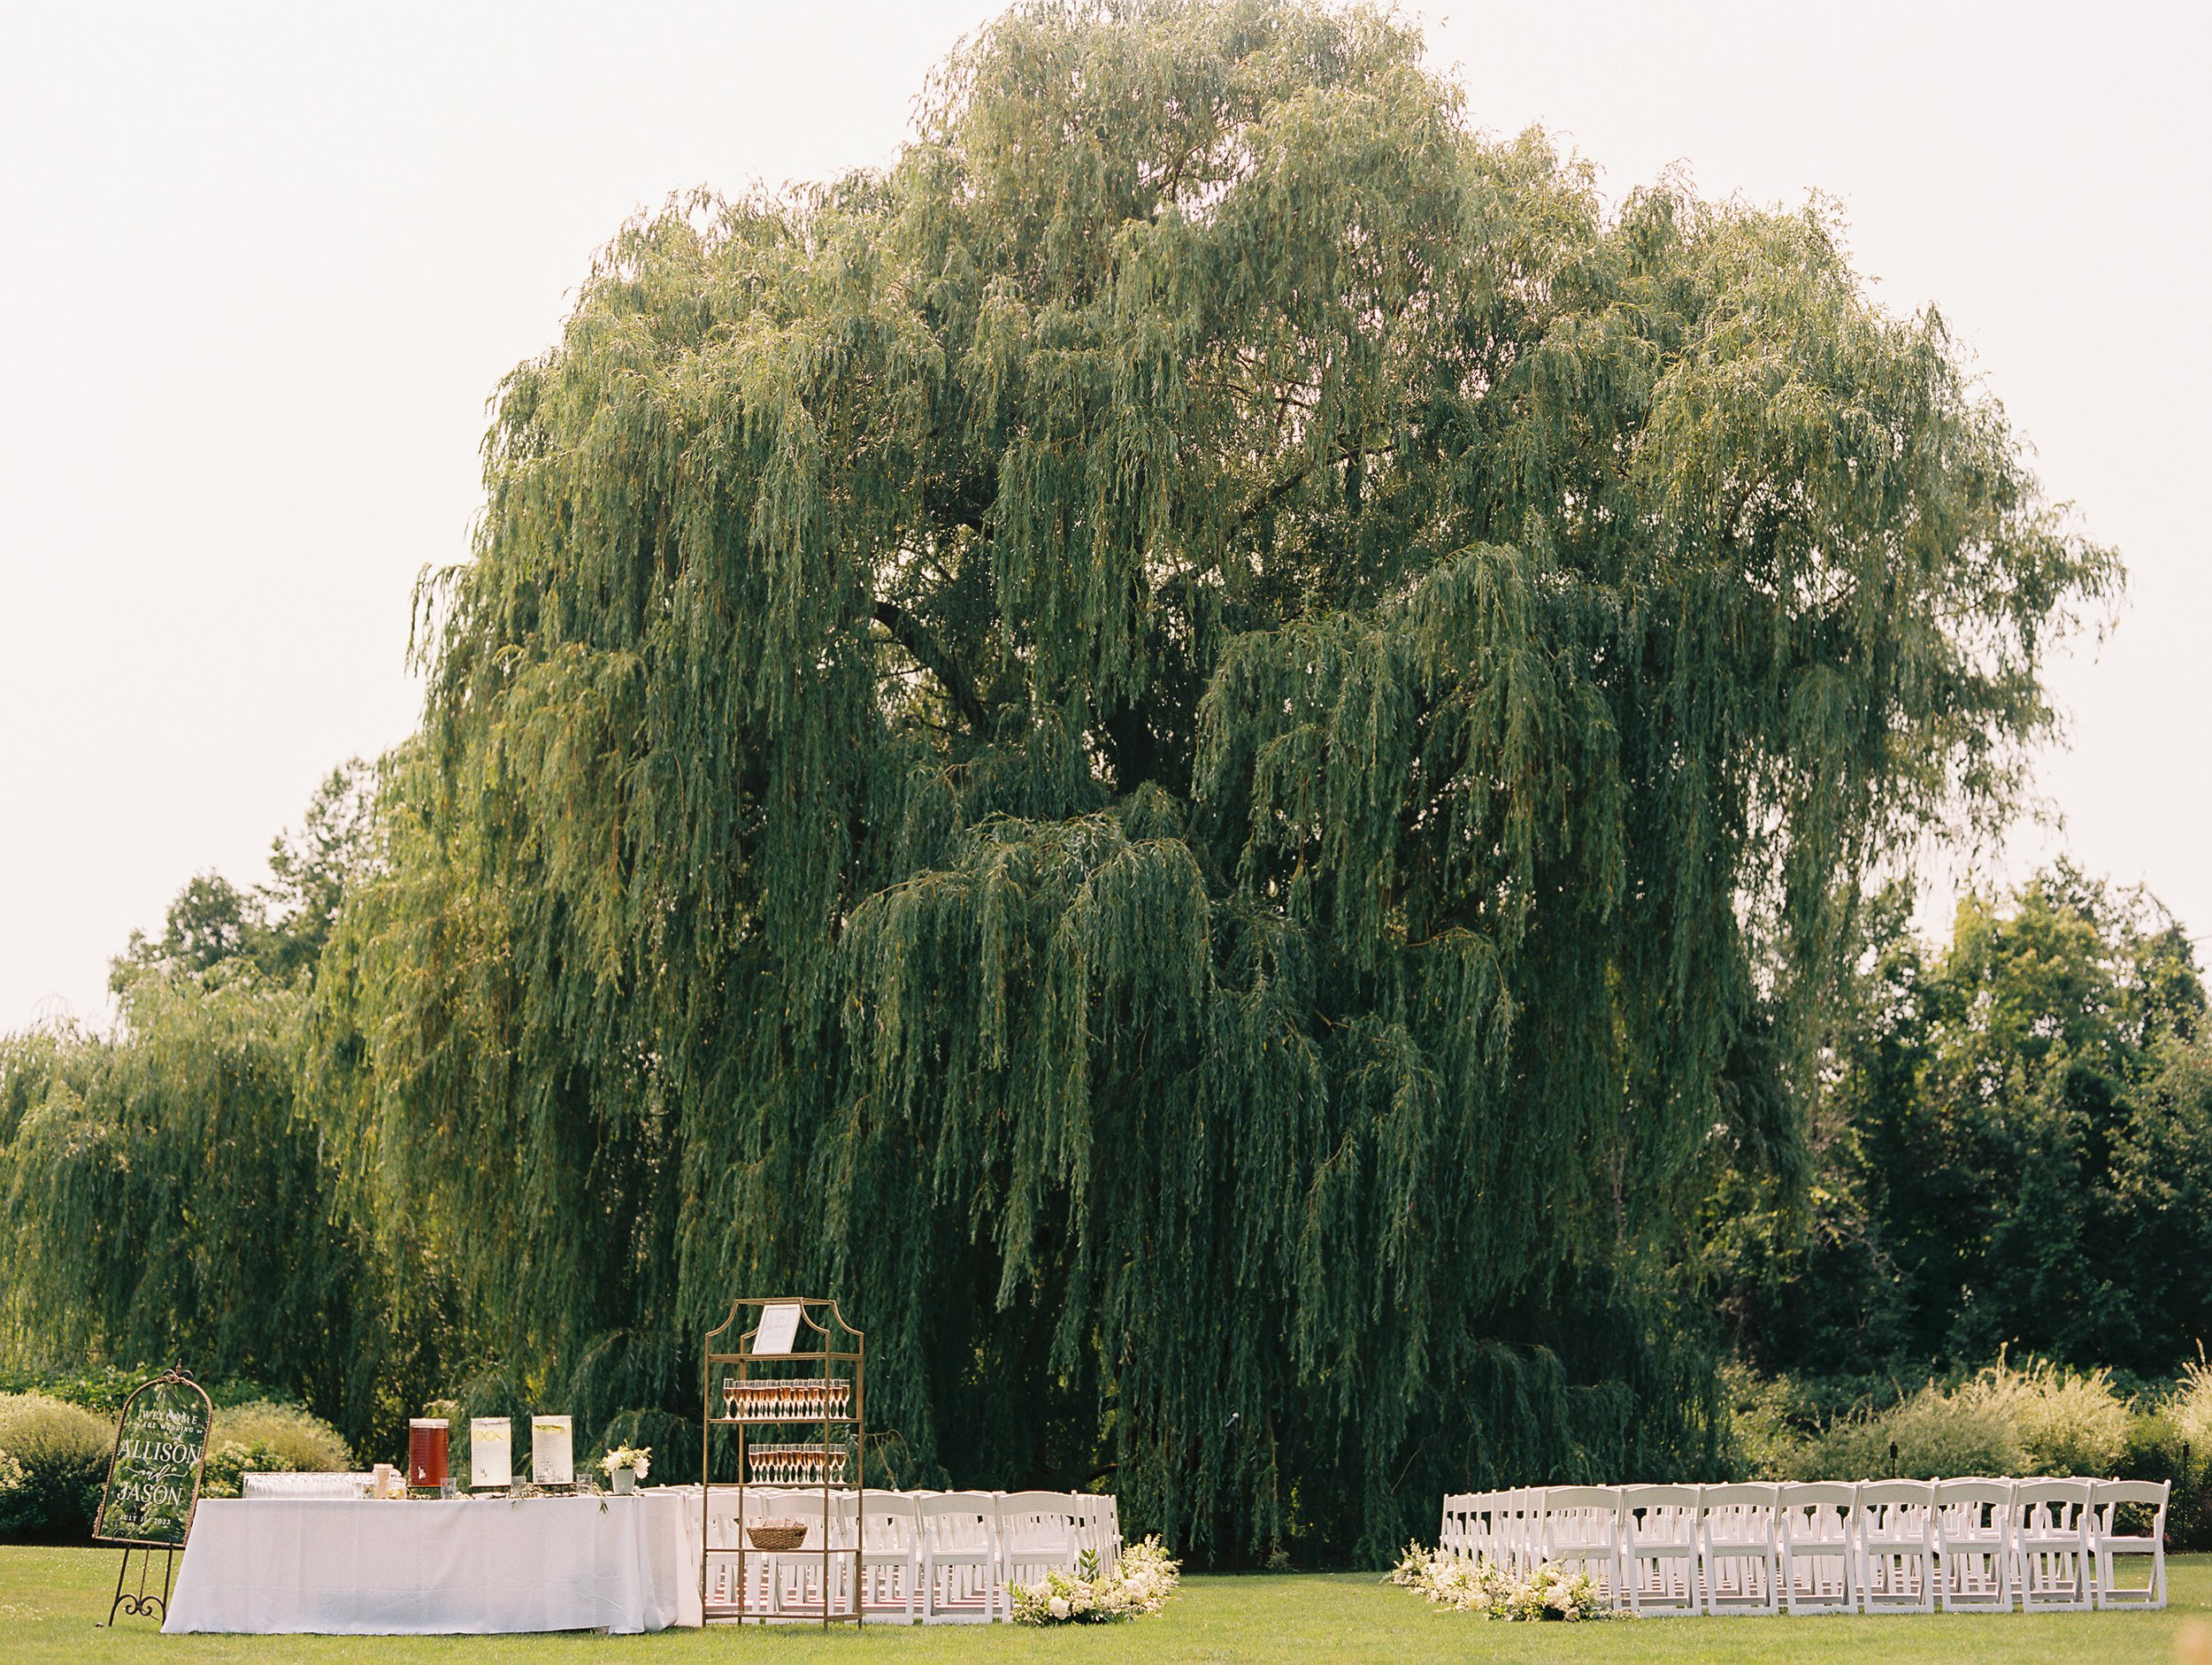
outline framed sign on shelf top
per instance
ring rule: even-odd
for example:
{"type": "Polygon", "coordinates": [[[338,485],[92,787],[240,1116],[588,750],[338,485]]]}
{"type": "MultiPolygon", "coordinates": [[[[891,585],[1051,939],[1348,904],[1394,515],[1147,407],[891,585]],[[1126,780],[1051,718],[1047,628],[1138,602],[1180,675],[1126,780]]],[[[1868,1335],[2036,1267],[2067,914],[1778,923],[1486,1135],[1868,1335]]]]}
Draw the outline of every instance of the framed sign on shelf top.
{"type": "Polygon", "coordinates": [[[795,1350],[798,1326],[803,1308],[799,1302],[770,1304],[764,1308],[751,1348],[755,1354],[788,1354],[795,1350]]]}

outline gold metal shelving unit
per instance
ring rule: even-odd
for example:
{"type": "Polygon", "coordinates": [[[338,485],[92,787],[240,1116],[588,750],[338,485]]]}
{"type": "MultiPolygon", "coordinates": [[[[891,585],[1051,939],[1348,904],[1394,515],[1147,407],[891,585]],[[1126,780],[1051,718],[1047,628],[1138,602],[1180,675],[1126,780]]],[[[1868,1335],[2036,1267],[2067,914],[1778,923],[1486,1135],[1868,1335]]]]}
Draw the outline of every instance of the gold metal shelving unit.
{"type": "MultiPolygon", "coordinates": [[[[774,1451],[779,1461],[818,1461],[822,1502],[821,1623],[864,1622],[864,1517],[856,1508],[851,1545],[832,1546],[832,1500],[849,1489],[856,1500],[864,1489],[864,1336],[844,1320],[834,1300],[817,1297],[738,1298],[725,1320],[706,1337],[703,1379],[701,1595],[704,1620],[710,1623],[789,1622],[814,1617],[809,1611],[782,1612],[754,1605],[746,1561],[771,1553],[787,1557],[795,1552],[757,1550],[748,1542],[746,1493],[766,1482],[753,1476],[765,1452],[774,1451]],[[779,1382],[824,1383],[819,1408],[799,1413],[756,1402],[773,1394],[779,1382]],[[756,1350],[772,1312],[797,1308],[790,1343],[773,1351],[756,1350]],[[726,1545],[715,1542],[716,1493],[735,1493],[736,1542],[726,1545]],[[727,1602],[715,1602],[709,1580],[713,1565],[733,1555],[736,1573],[727,1602]],[[833,1561],[850,1556],[850,1612],[834,1611],[833,1561]],[[794,1445],[755,1444],[754,1430],[819,1431],[819,1441],[794,1445]],[[726,1453],[734,1442],[734,1482],[717,1482],[713,1477],[718,1434],[726,1453]],[[835,1465],[840,1454],[849,1456],[849,1476],[835,1465]],[[726,1382],[737,1385],[735,1399],[723,1397],[726,1382]],[[801,1379],[799,1370],[811,1365],[818,1373],[801,1379]]],[[[776,1483],[782,1491],[800,1490],[798,1485],[776,1483]]]]}

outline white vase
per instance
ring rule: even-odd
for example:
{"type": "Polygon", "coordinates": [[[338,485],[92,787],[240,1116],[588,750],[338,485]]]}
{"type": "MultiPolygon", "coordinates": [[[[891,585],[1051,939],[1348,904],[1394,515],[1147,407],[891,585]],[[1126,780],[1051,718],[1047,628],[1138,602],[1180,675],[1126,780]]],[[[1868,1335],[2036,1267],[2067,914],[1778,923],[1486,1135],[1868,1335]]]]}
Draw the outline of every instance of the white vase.
{"type": "Polygon", "coordinates": [[[634,1491],[636,1476],[634,1469],[625,1467],[615,1469],[611,1477],[613,1492],[617,1494],[630,1494],[634,1491]]]}

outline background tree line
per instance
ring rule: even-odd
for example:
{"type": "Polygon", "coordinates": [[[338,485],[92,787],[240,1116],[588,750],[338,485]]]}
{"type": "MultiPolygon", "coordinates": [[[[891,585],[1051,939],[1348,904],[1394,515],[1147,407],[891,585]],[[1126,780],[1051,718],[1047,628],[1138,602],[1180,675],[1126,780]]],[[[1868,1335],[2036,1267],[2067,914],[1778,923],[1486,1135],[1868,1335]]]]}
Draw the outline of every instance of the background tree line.
{"type": "Polygon", "coordinates": [[[2212,1077],[2203,986],[2185,931],[2142,891],[2116,894],[2062,862],[2005,901],[1970,895],[1959,905],[1950,942],[1932,946],[1911,934],[1906,892],[1883,892],[1867,910],[1865,954],[1849,981],[1817,1108],[1811,1189],[1780,1208],[1774,1188],[1731,1178],[1715,1197],[1721,1303],[1743,1356],[1764,1371],[1837,1373],[1839,1359],[1862,1372],[1982,1363],[2004,1347],[2082,1367],[2108,1366],[2147,1379],[2170,1376],[2212,1332],[2212,1287],[2202,1275],[2212,1245],[2212,1077]]]}
{"type": "Polygon", "coordinates": [[[120,1030],[17,1037],[0,1068],[12,1333],[58,1359],[193,1354],[290,1388],[373,1442],[434,1393],[481,1410],[568,1409],[684,1467],[700,1335],[742,1286],[832,1291],[871,1335],[879,1470],[908,1483],[1116,1485],[1133,1519],[1210,1558],[1385,1556],[1428,1520],[1439,1491],[1492,1480],[1727,1468],[1729,1344],[1770,1370],[1963,1356],[2031,1311],[2084,1358],[2128,1332],[2133,1369],[2175,1369],[2199,1321],[2182,1285],[2134,1291],[2127,1325],[2083,1296],[2070,1330],[2037,1292],[2066,1275],[2039,1185],[2125,1216],[2142,1253],[2196,1254],[2203,1213],[2177,1179],[2201,993],[2184,941],[2062,873],[1930,965],[1871,879],[1922,838],[2002,825],[2049,718],[2037,679],[2049,642],[2118,585],[2118,564],[2043,502],[1999,410],[1970,388],[1939,318],[1883,314],[1847,262],[1832,217],[1707,203],[1671,181],[1612,205],[1540,135],[1483,136],[1394,19],[1260,1],[1018,9],[948,63],[894,165],[785,196],[673,204],[627,225],[595,265],[558,344],[502,386],[474,559],[431,580],[424,726],[375,771],[334,781],[255,894],[204,877],[118,963],[120,1030]],[[2077,1022],[2015,942],[2047,913],[2108,1013],[2077,1022]],[[1932,1156],[2014,1186],[1956,1220],[1920,1221],[1932,1156]],[[2126,932],[2166,955],[2143,993],[2121,965],[2126,932]]]}

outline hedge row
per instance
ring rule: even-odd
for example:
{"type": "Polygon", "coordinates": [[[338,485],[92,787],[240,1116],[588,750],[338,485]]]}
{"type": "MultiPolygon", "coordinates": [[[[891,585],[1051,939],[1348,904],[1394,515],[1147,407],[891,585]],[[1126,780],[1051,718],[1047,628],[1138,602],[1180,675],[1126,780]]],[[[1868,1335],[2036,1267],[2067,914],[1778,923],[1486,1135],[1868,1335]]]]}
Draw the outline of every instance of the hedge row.
{"type": "MultiPolygon", "coordinates": [[[[113,1444],[117,1409],[92,1408],[47,1392],[0,1393],[0,1541],[82,1542],[89,1537],[113,1444]]],[[[345,1470],[353,1467],[352,1454],[335,1428],[299,1407],[261,1399],[218,1406],[211,1434],[203,1495],[237,1495],[240,1474],[247,1469],[345,1470]]]]}

